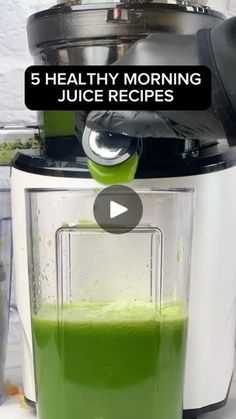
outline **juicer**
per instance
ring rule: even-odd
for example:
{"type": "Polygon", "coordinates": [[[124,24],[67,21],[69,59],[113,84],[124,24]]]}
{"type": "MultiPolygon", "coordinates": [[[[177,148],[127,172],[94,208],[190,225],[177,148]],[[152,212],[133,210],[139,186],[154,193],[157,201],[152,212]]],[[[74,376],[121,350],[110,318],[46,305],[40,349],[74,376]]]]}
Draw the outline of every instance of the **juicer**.
{"type": "MultiPolygon", "coordinates": [[[[234,253],[236,232],[235,218],[236,204],[234,181],[236,174],[236,147],[230,147],[226,139],[205,140],[193,139],[149,139],[143,143],[135,179],[128,185],[135,190],[150,188],[194,188],[196,195],[189,314],[189,324],[184,399],[184,416],[196,418],[199,414],[220,408],[226,404],[234,369],[236,278],[236,262],[234,253]]],[[[73,1],[58,5],[31,16],[28,21],[28,32],[29,46],[36,64],[57,65],[100,65],[111,64],[123,57],[134,43],[150,34],[171,32],[173,38],[180,34],[191,36],[201,29],[218,27],[225,19],[222,14],[209,8],[206,1],[173,1],[147,2],[107,2],[73,1]]],[[[12,202],[17,304],[22,324],[24,365],[23,372],[25,397],[30,401],[35,402],[34,375],[31,330],[25,194],[27,190],[77,189],[81,190],[101,188],[101,184],[92,179],[82,144],[84,128],[84,119],[75,122],[73,112],[40,112],[39,119],[42,145],[41,156],[17,154],[12,166],[12,202]]],[[[53,220],[54,216],[49,199],[45,202],[49,219],[53,220]]],[[[197,63],[190,47],[189,52],[190,64],[197,63]]]]}

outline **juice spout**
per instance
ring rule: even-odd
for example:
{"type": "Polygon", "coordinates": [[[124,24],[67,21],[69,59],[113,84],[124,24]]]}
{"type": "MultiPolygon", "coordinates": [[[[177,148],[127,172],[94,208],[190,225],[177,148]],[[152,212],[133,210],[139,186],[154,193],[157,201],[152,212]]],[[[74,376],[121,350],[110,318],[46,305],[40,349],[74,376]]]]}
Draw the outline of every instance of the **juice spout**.
{"type": "Polygon", "coordinates": [[[89,159],[88,160],[88,165],[91,175],[94,179],[100,183],[107,185],[118,184],[123,184],[132,182],[135,176],[138,164],[139,158],[137,153],[136,153],[125,162],[115,166],[105,166],[96,163],[89,159]]]}
{"type": "Polygon", "coordinates": [[[99,133],[86,128],[84,132],[82,142],[85,153],[88,159],[88,166],[92,177],[98,182],[106,185],[111,184],[123,184],[132,182],[135,176],[139,159],[139,151],[140,139],[131,137],[124,135],[107,133],[99,133]]]}

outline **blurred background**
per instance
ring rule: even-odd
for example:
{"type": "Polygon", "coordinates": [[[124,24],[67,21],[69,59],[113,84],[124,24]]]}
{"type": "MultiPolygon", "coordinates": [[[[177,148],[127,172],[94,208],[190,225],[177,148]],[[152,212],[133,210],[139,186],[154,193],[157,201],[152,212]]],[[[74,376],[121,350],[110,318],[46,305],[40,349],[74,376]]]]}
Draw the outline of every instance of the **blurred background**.
{"type": "Polygon", "coordinates": [[[28,51],[26,29],[26,20],[28,16],[37,11],[53,5],[57,1],[43,0],[0,0],[0,54],[1,54],[0,63],[0,124],[16,122],[22,123],[27,122],[31,122],[35,120],[34,114],[26,110],[24,104],[24,72],[25,68],[32,64],[32,60],[28,51]]]}

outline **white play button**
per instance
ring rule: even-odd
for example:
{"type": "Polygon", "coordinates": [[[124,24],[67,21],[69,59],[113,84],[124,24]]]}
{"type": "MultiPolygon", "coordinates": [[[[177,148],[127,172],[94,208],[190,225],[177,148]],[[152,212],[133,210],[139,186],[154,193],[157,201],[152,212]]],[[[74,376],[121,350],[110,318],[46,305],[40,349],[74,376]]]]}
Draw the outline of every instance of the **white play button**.
{"type": "Polygon", "coordinates": [[[107,232],[114,234],[121,234],[128,233],[138,225],[142,217],[143,209],[141,200],[138,194],[129,187],[122,185],[113,185],[101,190],[96,197],[93,208],[94,213],[94,217],[98,225],[107,232]]]}
{"type": "Polygon", "coordinates": [[[114,201],[111,201],[110,204],[110,218],[112,219],[128,211],[128,208],[122,205],[121,205],[114,201]]]}

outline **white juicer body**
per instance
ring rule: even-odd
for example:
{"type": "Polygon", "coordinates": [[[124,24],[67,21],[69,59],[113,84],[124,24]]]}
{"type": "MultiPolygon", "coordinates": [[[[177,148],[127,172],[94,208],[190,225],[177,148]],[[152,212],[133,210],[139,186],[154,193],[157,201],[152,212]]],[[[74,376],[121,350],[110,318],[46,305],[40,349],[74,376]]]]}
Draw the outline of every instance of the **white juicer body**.
{"type": "MultiPolygon", "coordinates": [[[[229,169],[202,175],[172,178],[135,180],[131,185],[134,189],[153,186],[163,188],[194,188],[196,195],[196,202],[194,226],[189,322],[184,402],[184,409],[198,411],[207,407],[218,407],[218,404],[226,400],[234,368],[234,353],[236,310],[236,259],[235,254],[236,220],[236,198],[235,189],[236,167],[229,169]]],[[[100,184],[91,179],[57,177],[40,175],[26,172],[12,167],[12,202],[14,257],[15,268],[17,305],[22,324],[23,334],[23,369],[24,393],[26,398],[31,401],[35,401],[35,395],[32,346],[30,312],[29,285],[27,253],[26,222],[25,192],[26,188],[67,189],[102,188],[100,184]]],[[[48,202],[48,215],[50,218],[50,202],[48,202]]]]}

